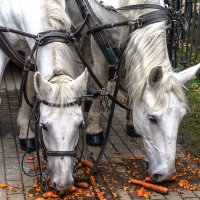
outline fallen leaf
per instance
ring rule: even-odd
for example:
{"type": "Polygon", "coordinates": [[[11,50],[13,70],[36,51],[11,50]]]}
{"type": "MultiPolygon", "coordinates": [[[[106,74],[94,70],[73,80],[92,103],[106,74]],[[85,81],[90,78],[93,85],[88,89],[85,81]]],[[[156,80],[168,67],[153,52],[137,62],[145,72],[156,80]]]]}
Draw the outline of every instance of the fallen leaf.
{"type": "Polygon", "coordinates": [[[145,190],[143,186],[141,189],[137,191],[137,196],[142,197],[143,197],[145,190]]]}
{"type": "Polygon", "coordinates": [[[1,184],[0,185],[0,189],[7,187],[7,184],[3,184],[5,183],[1,184]]]}

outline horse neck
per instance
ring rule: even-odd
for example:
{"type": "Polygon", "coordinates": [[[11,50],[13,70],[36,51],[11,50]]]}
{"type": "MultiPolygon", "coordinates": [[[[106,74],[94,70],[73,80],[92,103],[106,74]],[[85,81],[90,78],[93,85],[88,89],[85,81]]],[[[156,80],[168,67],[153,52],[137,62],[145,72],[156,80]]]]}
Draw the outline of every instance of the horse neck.
{"type": "MultiPolygon", "coordinates": [[[[32,12],[32,9],[27,15],[27,12],[23,12],[23,10],[26,10],[26,3],[21,10],[23,14],[24,21],[24,27],[21,27],[22,31],[25,31],[36,35],[38,33],[50,30],[70,30],[71,22],[69,18],[65,12],[65,0],[47,0],[49,1],[41,0],[35,0],[33,4],[34,8],[32,12]]],[[[55,74],[59,74],[63,73],[69,75],[74,78],[74,58],[73,53],[67,44],[55,42],[46,45],[38,48],[37,53],[36,63],[38,67],[38,69],[41,73],[43,77],[50,78],[55,74]]],[[[29,38],[25,38],[31,50],[36,42],[29,38]]],[[[13,1],[15,0],[10,0],[13,1]]],[[[22,1],[24,0],[19,0],[22,1]]]]}
{"type": "Polygon", "coordinates": [[[164,77],[168,77],[172,73],[172,69],[167,50],[166,31],[166,27],[165,22],[159,22],[143,28],[139,29],[131,34],[125,53],[125,64],[127,71],[127,86],[129,90],[129,95],[132,102],[135,101],[134,105],[137,105],[145,87],[147,83],[150,72],[154,67],[158,66],[162,66],[164,77]]]}

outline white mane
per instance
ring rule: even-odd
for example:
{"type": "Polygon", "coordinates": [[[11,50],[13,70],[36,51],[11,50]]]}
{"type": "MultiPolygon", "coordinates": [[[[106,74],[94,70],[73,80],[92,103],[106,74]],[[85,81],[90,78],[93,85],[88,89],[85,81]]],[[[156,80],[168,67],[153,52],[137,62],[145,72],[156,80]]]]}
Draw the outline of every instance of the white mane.
{"type": "MultiPolygon", "coordinates": [[[[168,91],[172,90],[178,97],[181,102],[186,102],[185,96],[183,90],[181,82],[173,76],[172,70],[167,51],[166,32],[167,26],[165,22],[159,22],[143,28],[138,29],[131,34],[125,52],[125,65],[127,72],[127,88],[129,89],[129,93],[130,101],[133,105],[133,109],[137,106],[141,99],[144,89],[147,84],[148,79],[151,69],[157,66],[162,66],[163,72],[163,79],[161,85],[158,89],[157,94],[157,106],[162,106],[167,103],[164,94],[168,91]]],[[[152,9],[145,9],[143,10],[137,10],[136,12],[130,11],[123,11],[123,15],[124,15],[130,19],[135,19],[140,16],[148,12],[152,11],[152,9]]],[[[134,0],[134,4],[151,3],[152,4],[160,4],[159,0],[139,0],[135,1],[134,0]]],[[[121,6],[133,4],[132,0],[120,0],[121,6]]],[[[126,30],[122,34],[122,38],[125,38],[126,30]]]]}
{"type": "MultiPolygon", "coordinates": [[[[58,43],[51,43],[53,44],[51,48],[53,49],[54,63],[54,76],[57,76],[55,83],[56,87],[56,91],[52,98],[53,103],[63,104],[70,101],[73,101],[73,97],[70,91],[71,91],[66,81],[62,82],[59,81],[60,77],[56,75],[63,75],[68,81],[68,77],[75,78],[75,72],[76,70],[74,66],[75,65],[75,61],[74,54],[70,48],[68,44],[60,43],[61,42],[58,43]]],[[[48,30],[66,30],[70,31],[71,24],[71,20],[70,19],[67,15],[65,11],[65,5],[60,4],[64,1],[56,0],[48,0],[47,6],[48,22],[48,30]]]]}
{"type": "MultiPolygon", "coordinates": [[[[74,54],[69,47],[69,46],[63,43],[55,43],[55,45],[53,45],[54,61],[55,71],[54,69],[54,74],[57,74],[64,73],[74,78],[75,78],[74,67],[75,57],[74,59],[74,54]]],[[[48,30],[66,30],[70,31],[71,24],[71,20],[70,19],[67,15],[65,11],[65,5],[62,5],[60,0],[48,0],[47,4],[48,24],[48,30]]]]}

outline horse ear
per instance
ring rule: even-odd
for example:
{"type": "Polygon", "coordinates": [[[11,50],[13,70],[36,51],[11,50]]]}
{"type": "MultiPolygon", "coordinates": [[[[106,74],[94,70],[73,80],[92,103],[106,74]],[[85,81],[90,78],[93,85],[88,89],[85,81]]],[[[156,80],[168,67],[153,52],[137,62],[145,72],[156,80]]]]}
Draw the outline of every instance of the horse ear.
{"type": "Polygon", "coordinates": [[[159,85],[163,77],[163,73],[162,68],[161,66],[156,66],[158,67],[155,67],[151,70],[149,75],[148,82],[149,86],[153,88],[157,88],[159,85]]]}
{"type": "Polygon", "coordinates": [[[184,84],[185,84],[190,80],[196,75],[198,78],[200,75],[200,63],[196,65],[188,68],[176,74],[177,78],[184,84]]]}
{"type": "Polygon", "coordinates": [[[73,90],[74,91],[75,91],[78,97],[81,97],[82,96],[84,91],[86,90],[87,84],[88,75],[88,71],[86,68],[85,71],[78,77],[70,83],[71,87],[73,90]]]}
{"type": "Polygon", "coordinates": [[[36,92],[39,96],[40,97],[44,99],[48,96],[47,95],[51,92],[52,88],[49,82],[44,79],[39,72],[36,72],[34,76],[34,85],[36,92]]]}

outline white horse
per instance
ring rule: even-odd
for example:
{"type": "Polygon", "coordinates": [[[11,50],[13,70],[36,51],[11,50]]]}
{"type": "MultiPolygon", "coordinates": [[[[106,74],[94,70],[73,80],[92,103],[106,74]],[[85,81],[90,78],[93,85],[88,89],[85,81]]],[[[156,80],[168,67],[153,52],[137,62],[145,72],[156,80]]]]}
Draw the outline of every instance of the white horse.
{"type": "MultiPolygon", "coordinates": [[[[79,127],[83,122],[83,113],[80,105],[76,103],[67,107],[63,106],[68,103],[76,102],[82,95],[86,88],[87,74],[87,70],[78,77],[80,67],[77,64],[74,53],[68,44],[58,42],[54,42],[38,48],[36,63],[39,71],[34,75],[34,84],[37,96],[41,100],[51,103],[62,105],[59,107],[52,107],[41,103],[40,108],[40,122],[43,128],[43,137],[45,145],[48,151],[74,151],[78,141],[79,135],[78,133],[79,127]]],[[[50,30],[63,30],[70,31],[71,23],[69,18],[65,12],[65,0],[34,0],[30,1],[24,0],[0,0],[0,26],[2,26],[37,35],[38,33],[50,30]]],[[[48,158],[48,168],[51,179],[55,189],[62,195],[73,185],[73,157],[69,156],[52,156],[48,158]]],[[[14,47],[18,50],[24,51],[28,55],[35,42],[34,40],[29,38],[10,33],[6,33],[6,35],[14,47]]],[[[18,122],[20,133],[19,137],[22,141],[26,139],[29,118],[30,118],[31,109],[23,99],[22,106],[19,113],[18,122]]],[[[0,81],[2,78],[5,67],[9,59],[0,48],[0,81]]],[[[34,94],[33,90],[33,74],[29,76],[28,91],[29,95],[34,94]]],[[[33,138],[34,134],[32,130],[29,130],[29,138],[33,138]]]]}
{"type": "MultiPolygon", "coordinates": [[[[187,102],[184,93],[184,84],[192,78],[200,67],[200,64],[178,73],[173,72],[167,50],[166,34],[167,24],[163,21],[140,28],[129,34],[129,27],[118,27],[106,31],[113,47],[121,48],[125,46],[126,48],[124,53],[125,61],[128,96],[130,99],[130,107],[132,110],[132,120],[127,124],[133,124],[138,134],[141,135],[149,164],[149,172],[152,179],[157,182],[164,181],[170,179],[175,172],[175,165],[176,145],[178,129],[181,121],[187,110],[187,102]]],[[[152,9],[140,9],[117,11],[121,14],[102,8],[110,5],[115,8],[135,4],[142,4],[146,3],[164,6],[164,0],[117,0],[113,1],[107,0],[101,1],[102,7],[99,0],[89,0],[92,7],[98,18],[103,24],[120,22],[126,19],[134,20],[146,13],[152,12],[152,9]]],[[[95,73],[106,87],[107,82],[107,78],[108,63],[93,38],[91,38],[91,46],[95,73]]],[[[103,130],[100,123],[100,102],[99,98],[95,98],[89,113],[89,125],[86,131],[88,135],[101,138],[101,134],[103,130]]],[[[68,6],[69,14],[73,16],[76,12],[76,21],[73,23],[80,23],[81,16],[77,17],[78,9],[74,0],[68,0],[68,6]]]]}

